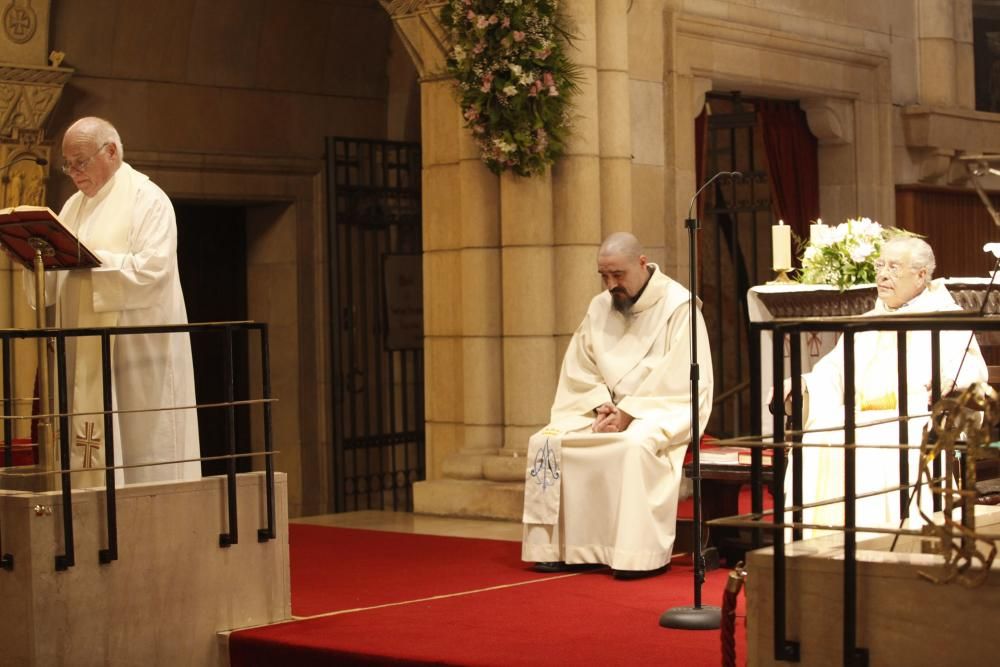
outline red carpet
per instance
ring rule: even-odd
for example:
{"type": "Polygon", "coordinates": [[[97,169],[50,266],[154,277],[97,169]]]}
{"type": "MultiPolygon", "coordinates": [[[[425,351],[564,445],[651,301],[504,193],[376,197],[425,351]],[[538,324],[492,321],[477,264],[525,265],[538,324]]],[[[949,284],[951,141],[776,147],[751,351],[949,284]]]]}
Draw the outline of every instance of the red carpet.
{"type": "Polygon", "coordinates": [[[336,610],[351,609],[447,594],[547,577],[528,569],[520,559],[520,543],[494,540],[482,540],[291,524],[289,537],[291,569],[292,613],[296,616],[310,616],[336,610]]]}
{"type": "MultiPolygon", "coordinates": [[[[665,630],[657,625],[660,614],[666,609],[692,603],[692,568],[675,563],[673,571],[655,578],[636,581],[615,581],[606,569],[568,576],[536,574],[519,560],[520,544],[513,542],[438,537],[293,525],[290,530],[293,610],[297,613],[353,609],[394,602],[403,604],[343,613],[232,633],[230,640],[230,663],[236,667],[277,666],[419,664],[482,665],[638,665],[651,664],[720,665],[719,632],[665,630]],[[421,601],[420,598],[463,592],[469,593],[421,601]]],[[[710,572],[703,591],[703,603],[720,605],[727,572],[710,572]]],[[[742,617],[737,621],[737,653],[742,664],[745,653],[742,617]]]]}

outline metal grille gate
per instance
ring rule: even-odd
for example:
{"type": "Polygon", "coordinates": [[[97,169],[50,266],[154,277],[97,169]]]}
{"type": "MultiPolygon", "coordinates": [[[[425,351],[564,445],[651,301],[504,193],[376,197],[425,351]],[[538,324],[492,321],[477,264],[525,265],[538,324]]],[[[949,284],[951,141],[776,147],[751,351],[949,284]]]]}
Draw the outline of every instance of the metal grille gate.
{"type": "Polygon", "coordinates": [[[422,325],[420,144],[333,137],[327,139],[330,303],[332,386],[334,509],[338,512],[371,509],[412,510],[412,483],[424,478],[424,419],[422,325]]]}
{"type": "Polygon", "coordinates": [[[708,432],[721,436],[744,435],[749,427],[749,360],[746,353],[749,345],[749,322],[745,297],[749,288],[773,278],[771,268],[770,227],[773,223],[770,181],[767,171],[765,154],[752,101],[744,100],[736,93],[731,95],[710,95],[708,100],[712,113],[708,118],[707,174],[736,170],[744,174],[740,179],[720,179],[705,201],[702,243],[703,270],[701,276],[701,290],[705,305],[703,311],[713,353],[715,384],[715,404],[708,432]]]}

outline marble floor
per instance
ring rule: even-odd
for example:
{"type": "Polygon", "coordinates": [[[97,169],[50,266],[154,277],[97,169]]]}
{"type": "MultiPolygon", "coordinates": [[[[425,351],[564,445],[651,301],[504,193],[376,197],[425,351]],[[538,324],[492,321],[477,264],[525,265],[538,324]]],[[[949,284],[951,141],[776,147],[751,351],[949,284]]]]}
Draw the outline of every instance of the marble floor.
{"type": "Polygon", "coordinates": [[[470,519],[388,511],[367,510],[289,519],[291,523],[296,523],[389,531],[422,534],[517,541],[521,540],[522,528],[521,523],[517,522],[483,519],[470,519]]]}

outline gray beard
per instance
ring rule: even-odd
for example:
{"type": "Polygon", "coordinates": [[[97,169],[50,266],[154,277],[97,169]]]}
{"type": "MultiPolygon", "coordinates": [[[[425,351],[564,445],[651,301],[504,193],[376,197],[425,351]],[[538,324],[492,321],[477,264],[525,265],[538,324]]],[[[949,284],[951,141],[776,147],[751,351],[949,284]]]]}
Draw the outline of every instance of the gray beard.
{"type": "Polygon", "coordinates": [[[627,316],[631,315],[633,309],[634,303],[631,298],[626,297],[622,299],[617,299],[612,293],[612,304],[614,309],[623,315],[627,316]]]}

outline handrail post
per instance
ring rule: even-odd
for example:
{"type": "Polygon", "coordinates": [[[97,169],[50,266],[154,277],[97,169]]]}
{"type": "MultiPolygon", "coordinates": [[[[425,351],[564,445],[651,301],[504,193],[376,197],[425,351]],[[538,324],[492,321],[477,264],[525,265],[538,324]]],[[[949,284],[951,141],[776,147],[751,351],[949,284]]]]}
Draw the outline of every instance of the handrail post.
{"type": "Polygon", "coordinates": [[[227,450],[229,457],[227,461],[227,482],[228,532],[219,534],[219,547],[227,548],[238,543],[238,533],[236,463],[234,456],[236,451],[235,416],[235,408],[232,404],[234,399],[235,387],[233,360],[232,327],[227,325],[224,329],[224,364],[225,394],[228,405],[226,409],[227,417],[227,450]]]}
{"type": "Polygon", "coordinates": [[[276,538],[275,521],[275,505],[273,447],[272,414],[270,399],[271,395],[271,385],[269,355],[269,342],[268,325],[264,323],[259,325],[262,367],[262,393],[265,401],[263,405],[265,465],[267,527],[258,529],[258,541],[262,542],[276,538]]]}

